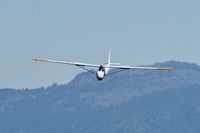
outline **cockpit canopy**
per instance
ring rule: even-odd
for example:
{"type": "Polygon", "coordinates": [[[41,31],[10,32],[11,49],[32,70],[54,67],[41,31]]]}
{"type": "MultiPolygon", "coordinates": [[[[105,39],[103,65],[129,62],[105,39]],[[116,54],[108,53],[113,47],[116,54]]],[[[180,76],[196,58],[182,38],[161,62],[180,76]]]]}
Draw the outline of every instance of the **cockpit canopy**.
{"type": "Polygon", "coordinates": [[[98,70],[99,71],[105,71],[105,67],[104,69],[103,65],[101,65],[98,70]]]}

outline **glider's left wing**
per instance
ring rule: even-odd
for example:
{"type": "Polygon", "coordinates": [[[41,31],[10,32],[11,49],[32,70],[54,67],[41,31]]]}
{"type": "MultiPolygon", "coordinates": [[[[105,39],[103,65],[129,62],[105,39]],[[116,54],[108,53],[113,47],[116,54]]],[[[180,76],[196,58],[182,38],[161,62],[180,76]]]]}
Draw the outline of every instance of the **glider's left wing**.
{"type": "Polygon", "coordinates": [[[43,59],[33,58],[32,60],[36,61],[37,63],[37,61],[44,62],[54,63],[61,64],[73,65],[78,66],[85,67],[83,66],[94,67],[99,67],[99,65],[95,64],[89,64],[85,63],[73,62],[59,61],[55,60],[49,60],[43,59]]]}
{"type": "Polygon", "coordinates": [[[169,68],[157,67],[139,67],[135,66],[137,67],[133,66],[109,66],[109,68],[122,69],[135,69],[148,70],[173,70],[173,68],[169,68]]]}

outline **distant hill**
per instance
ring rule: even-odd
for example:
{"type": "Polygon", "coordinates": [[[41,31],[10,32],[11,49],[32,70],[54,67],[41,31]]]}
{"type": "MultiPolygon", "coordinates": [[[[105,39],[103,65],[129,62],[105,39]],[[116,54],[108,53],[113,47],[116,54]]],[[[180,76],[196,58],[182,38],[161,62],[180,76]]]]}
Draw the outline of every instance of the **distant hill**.
{"type": "Polygon", "coordinates": [[[177,69],[170,71],[155,71],[129,70],[106,77],[103,81],[97,81],[94,75],[87,72],[80,73],[72,81],[65,85],[60,85],[54,84],[46,88],[41,88],[30,90],[26,89],[22,90],[8,89],[0,89],[0,133],[134,133],[132,132],[141,133],[200,133],[200,66],[193,64],[182,62],[170,61],[163,63],[157,63],[152,66],[172,67],[177,69]]]}

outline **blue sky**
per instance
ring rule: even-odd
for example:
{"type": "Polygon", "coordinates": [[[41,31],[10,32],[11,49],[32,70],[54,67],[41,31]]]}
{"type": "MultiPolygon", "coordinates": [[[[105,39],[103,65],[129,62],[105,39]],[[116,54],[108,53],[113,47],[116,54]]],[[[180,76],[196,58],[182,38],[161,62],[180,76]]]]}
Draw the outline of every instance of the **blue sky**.
{"type": "Polygon", "coordinates": [[[42,86],[48,86],[54,82],[61,83],[66,83],[71,80],[74,76],[82,71],[78,68],[74,67],[52,64],[34,63],[30,58],[38,57],[71,61],[78,61],[90,63],[97,63],[106,61],[109,48],[112,50],[112,61],[117,62],[136,65],[141,64],[151,64],[155,62],[162,62],[170,60],[186,61],[200,64],[200,19],[199,15],[200,11],[200,1],[196,0],[170,0],[166,1],[154,0],[142,0],[138,1],[130,0],[74,0],[72,1],[62,0],[7,0],[5,1],[0,1],[0,68],[0,88],[6,87],[23,88],[27,87],[32,88],[42,86]]]}

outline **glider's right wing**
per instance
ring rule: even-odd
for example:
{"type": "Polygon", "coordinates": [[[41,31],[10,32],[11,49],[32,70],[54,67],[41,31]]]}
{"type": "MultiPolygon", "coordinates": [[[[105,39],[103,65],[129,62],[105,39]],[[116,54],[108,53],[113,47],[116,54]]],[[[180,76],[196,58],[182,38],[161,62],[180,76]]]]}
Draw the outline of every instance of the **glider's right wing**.
{"type": "Polygon", "coordinates": [[[173,70],[173,68],[169,68],[157,67],[143,67],[137,66],[139,67],[135,66],[109,66],[109,68],[122,69],[135,69],[148,70],[173,70]]]}
{"type": "Polygon", "coordinates": [[[95,64],[91,64],[76,62],[69,62],[63,61],[51,60],[43,59],[33,58],[32,60],[36,61],[37,63],[37,61],[44,62],[54,63],[61,64],[73,65],[77,66],[86,67],[84,66],[93,67],[99,67],[99,65],[95,64]]]}

